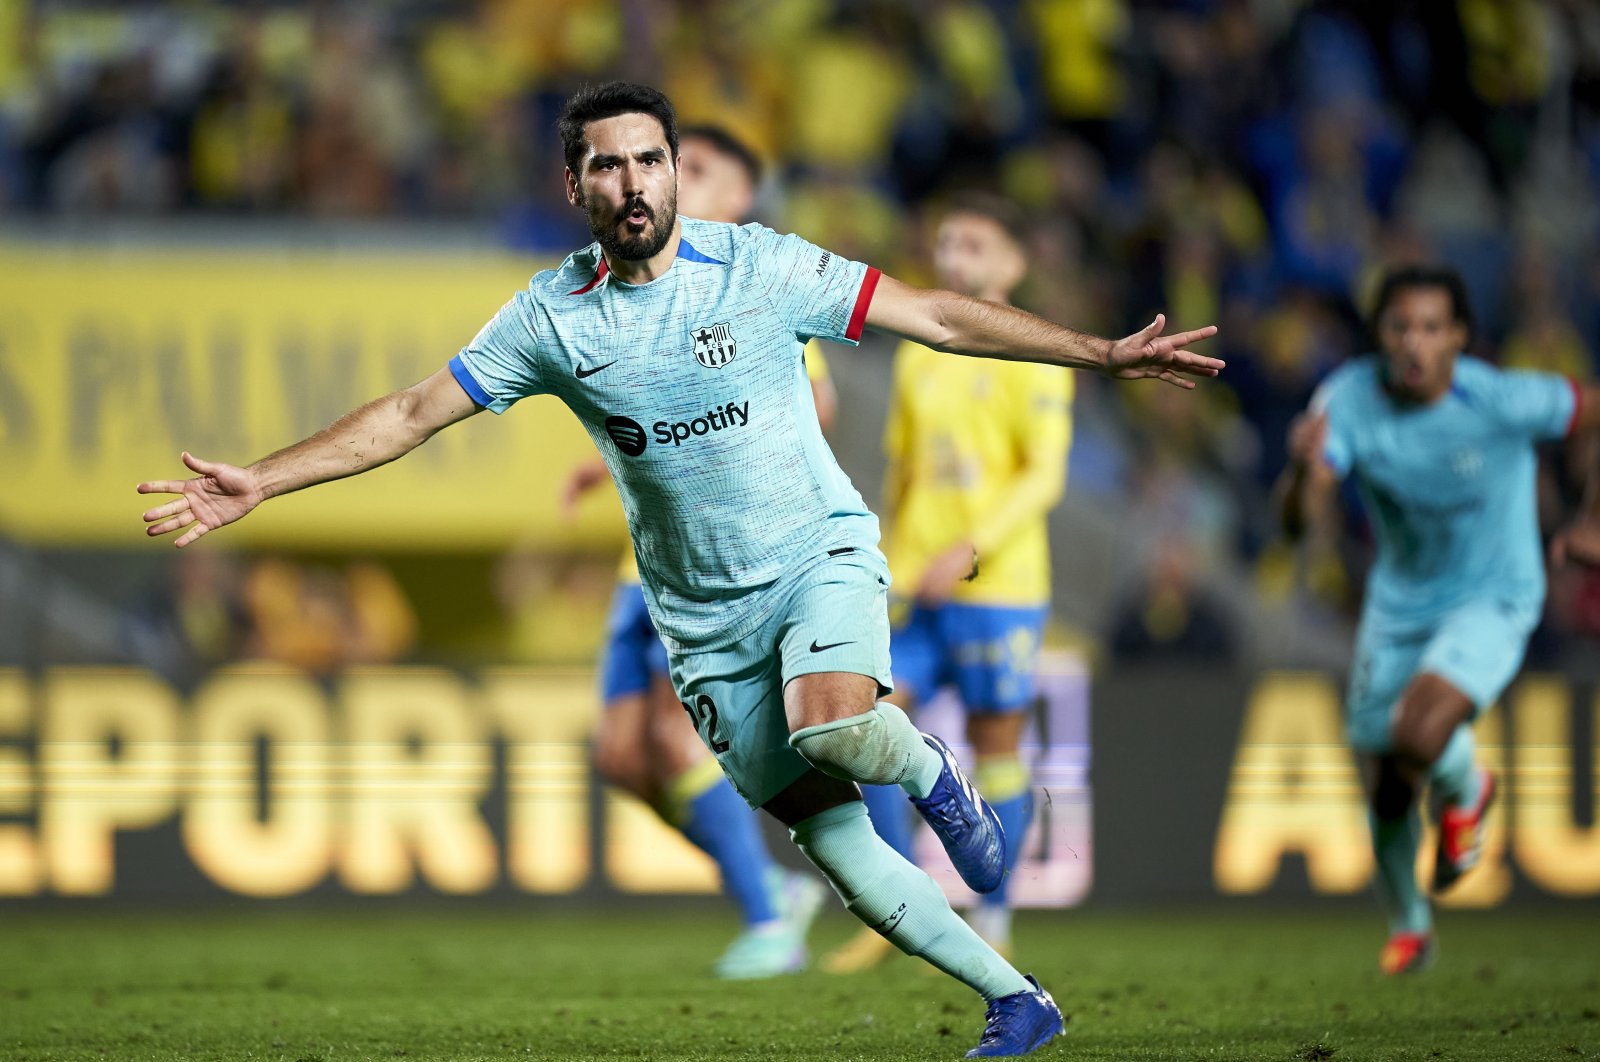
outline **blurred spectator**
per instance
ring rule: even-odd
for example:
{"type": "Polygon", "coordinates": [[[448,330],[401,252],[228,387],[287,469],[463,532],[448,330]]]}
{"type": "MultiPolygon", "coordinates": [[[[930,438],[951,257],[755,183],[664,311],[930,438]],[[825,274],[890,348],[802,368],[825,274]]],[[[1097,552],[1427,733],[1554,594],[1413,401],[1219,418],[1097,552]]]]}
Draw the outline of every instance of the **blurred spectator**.
{"type": "Polygon", "coordinates": [[[544,553],[530,548],[516,548],[506,554],[497,565],[493,589],[507,621],[507,639],[503,656],[513,661],[575,665],[592,663],[599,651],[606,626],[611,592],[615,584],[616,562],[614,554],[601,558],[588,555],[566,557],[544,553]]]}
{"type": "Polygon", "coordinates": [[[1191,546],[1181,536],[1160,540],[1139,584],[1117,605],[1111,625],[1110,647],[1116,660],[1133,663],[1154,659],[1228,664],[1234,661],[1235,643],[1232,621],[1223,602],[1199,585],[1191,546]]]}
{"type": "Polygon", "coordinates": [[[244,577],[243,598],[251,633],[245,652],[250,656],[289,664],[323,677],[349,665],[393,662],[408,653],[416,638],[416,616],[402,591],[388,570],[374,564],[356,563],[342,569],[267,556],[255,562],[244,577]]]}

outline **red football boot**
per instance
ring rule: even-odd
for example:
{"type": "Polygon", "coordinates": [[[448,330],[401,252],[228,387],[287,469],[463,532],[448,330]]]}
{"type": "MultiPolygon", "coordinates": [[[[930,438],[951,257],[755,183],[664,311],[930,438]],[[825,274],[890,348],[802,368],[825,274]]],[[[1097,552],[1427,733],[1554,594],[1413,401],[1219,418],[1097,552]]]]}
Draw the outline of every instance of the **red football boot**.
{"type": "Polygon", "coordinates": [[[1478,802],[1469,809],[1446,804],[1440,812],[1436,861],[1432,888],[1435,893],[1444,892],[1479,862],[1483,845],[1485,816],[1496,795],[1497,784],[1493,772],[1480,767],[1480,792],[1478,802]]]}
{"type": "Polygon", "coordinates": [[[1385,975],[1392,976],[1419,972],[1431,966],[1434,958],[1434,940],[1431,932],[1399,932],[1391,936],[1380,954],[1380,968],[1385,975]]]}

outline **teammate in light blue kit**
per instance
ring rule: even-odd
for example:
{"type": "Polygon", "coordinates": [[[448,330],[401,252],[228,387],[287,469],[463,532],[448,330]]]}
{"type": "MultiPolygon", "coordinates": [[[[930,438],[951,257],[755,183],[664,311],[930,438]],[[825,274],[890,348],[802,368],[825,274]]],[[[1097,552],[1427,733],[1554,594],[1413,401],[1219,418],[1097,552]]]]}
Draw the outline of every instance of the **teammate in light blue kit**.
{"type": "Polygon", "coordinates": [[[141,483],[140,492],[182,495],[145,513],[151,536],[184,529],[178,547],[245,515],[268,497],[375,467],[404,454],[438,430],[487,408],[502,413],[521,397],[546,392],[561,397],[593,437],[618,485],[653,619],[670,652],[673,682],[705,741],[746,801],[775,815],[856,916],[895,943],[970,986],[988,1001],[984,1033],[972,1056],[1025,1055],[1063,1031],[1061,1012],[1038,983],[1016,971],[951,910],[935,882],[876,837],[855,783],[900,784],[943,843],[962,877],[979,892],[992,891],[1004,870],[1005,842],[997,820],[940,741],[918,733],[904,713],[876,705],[889,686],[886,566],[876,546],[879,528],[822,440],[800,354],[810,336],[854,343],[867,325],[947,351],[1092,369],[1122,379],[1154,377],[1186,388],[1223,365],[1184,348],[1215,333],[1213,327],[1162,337],[1163,318],[1116,343],[1063,328],[1020,311],[944,292],[913,289],[792,236],[677,217],[677,132],[671,104],[653,89],[613,82],[572,96],[561,119],[568,200],[585,212],[597,242],[533,278],[449,365],[417,385],[367,404],[302,442],[242,469],[183,455],[197,479],[141,483]]]}
{"type": "Polygon", "coordinates": [[[1328,377],[1290,433],[1291,464],[1280,486],[1286,531],[1328,534],[1338,479],[1353,473],[1375,530],[1378,557],[1369,576],[1348,694],[1348,734],[1367,779],[1380,897],[1389,913],[1391,935],[1379,959],[1384,973],[1397,974],[1425,968],[1434,954],[1431,910],[1414,871],[1421,830],[1418,796],[1428,783],[1443,800],[1433,889],[1445,890],[1478,862],[1485,812],[1494,797],[1495,778],[1475,764],[1471,721],[1495,701],[1519,668],[1529,636],[1539,620],[1546,585],[1535,506],[1536,443],[1600,423],[1600,393],[1546,373],[1503,371],[1464,355],[1472,326],[1464,286],[1452,270],[1410,267],[1391,272],[1382,283],[1373,320],[1382,354],[1355,359],[1328,377]]]}

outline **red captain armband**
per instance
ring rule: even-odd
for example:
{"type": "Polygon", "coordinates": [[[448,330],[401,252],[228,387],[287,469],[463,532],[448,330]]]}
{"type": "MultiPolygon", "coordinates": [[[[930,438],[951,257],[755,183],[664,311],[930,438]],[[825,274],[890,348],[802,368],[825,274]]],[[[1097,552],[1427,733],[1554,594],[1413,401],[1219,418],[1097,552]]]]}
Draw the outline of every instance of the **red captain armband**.
{"type": "Polygon", "coordinates": [[[869,266],[864,276],[845,333],[845,338],[853,342],[859,341],[864,330],[867,313],[876,287],[881,276],[881,270],[869,266]]]}
{"type": "Polygon", "coordinates": [[[1569,376],[1567,380],[1573,394],[1573,407],[1563,438],[1570,438],[1577,427],[1583,408],[1583,389],[1577,379],[1569,376]]]}

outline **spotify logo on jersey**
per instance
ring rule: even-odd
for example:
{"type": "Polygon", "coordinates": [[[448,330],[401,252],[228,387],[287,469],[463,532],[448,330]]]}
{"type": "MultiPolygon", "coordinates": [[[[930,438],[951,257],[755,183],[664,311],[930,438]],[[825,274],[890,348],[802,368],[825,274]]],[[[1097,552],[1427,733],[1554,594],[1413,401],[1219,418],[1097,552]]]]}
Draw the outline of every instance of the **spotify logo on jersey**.
{"type": "Polygon", "coordinates": [[[612,440],[624,454],[633,457],[641,456],[646,447],[646,434],[644,428],[637,422],[624,416],[608,416],[605,421],[605,429],[612,440]]]}
{"type": "MultiPolygon", "coordinates": [[[[663,420],[653,423],[651,430],[658,444],[671,446],[675,449],[700,437],[748,425],[750,404],[748,400],[743,402],[730,402],[689,420],[673,422],[663,420]]],[[[607,417],[604,424],[607,433],[623,454],[632,457],[640,457],[646,449],[648,436],[642,425],[628,417],[613,415],[607,417]]]]}

